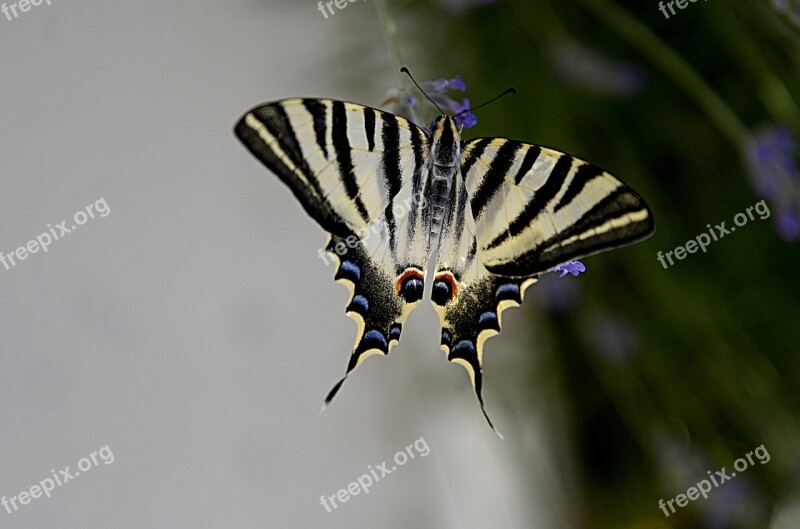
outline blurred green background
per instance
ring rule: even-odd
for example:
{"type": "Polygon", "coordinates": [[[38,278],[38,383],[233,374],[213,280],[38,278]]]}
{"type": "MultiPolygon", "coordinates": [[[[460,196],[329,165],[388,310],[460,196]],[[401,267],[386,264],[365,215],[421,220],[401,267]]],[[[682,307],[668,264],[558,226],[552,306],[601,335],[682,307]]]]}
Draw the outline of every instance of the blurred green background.
{"type": "MultiPolygon", "coordinates": [[[[527,303],[535,305],[527,366],[516,366],[526,374],[502,386],[505,401],[549,399],[564,480],[576,484],[573,518],[580,527],[691,528],[798,527],[798,518],[784,512],[800,491],[800,392],[800,259],[798,255],[800,196],[795,149],[800,117],[800,28],[794,2],[695,2],[667,18],[655,2],[499,0],[376,1],[377,10],[361,14],[363,21],[382,16],[387,48],[378,51],[396,68],[407,63],[420,81],[461,76],[467,84],[466,94],[450,93],[457,104],[465,96],[479,104],[512,85],[519,93],[476,112],[479,124],[463,137],[505,136],[563,150],[604,167],[640,192],[654,210],[658,232],[646,242],[584,261],[589,271],[578,278],[547,277],[527,291],[527,303]],[[658,506],[725,466],[730,475],[735,461],[762,444],[769,457],[697,500],[666,518],[658,506]],[[763,200],[771,216],[751,221],[708,247],[665,269],[656,258],[722,222],[731,227],[735,215],[763,200]]],[[[417,96],[416,108],[428,119],[435,114],[417,96]]],[[[398,75],[394,101],[407,80],[398,75]]],[[[485,371],[488,380],[493,376],[490,358],[485,371]]]]}

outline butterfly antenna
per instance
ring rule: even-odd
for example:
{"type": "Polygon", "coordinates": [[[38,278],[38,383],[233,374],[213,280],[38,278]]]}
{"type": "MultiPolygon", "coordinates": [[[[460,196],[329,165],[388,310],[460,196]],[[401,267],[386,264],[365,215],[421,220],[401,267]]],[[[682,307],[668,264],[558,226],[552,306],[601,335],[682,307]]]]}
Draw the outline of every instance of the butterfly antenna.
{"type": "Polygon", "coordinates": [[[444,112],[435,101],[429,97],[416,81],[411,74],[409,70],[405,67],[401,67],[400,71],[408,75],[414,84],[423,95],[437,108],[442,115],[446,115],[444,112]]]}
{"type": "Polygon", "coordinates": [[[468,112],[474,111],[487,105],[494,102],[504,96],[510,94],[516,94],[517,92],[515,88],[511,87],[505,90],[500,94],[489,100],[479,105],[464,110],[453,116],[453,118],[457,117],[468,112]]]}

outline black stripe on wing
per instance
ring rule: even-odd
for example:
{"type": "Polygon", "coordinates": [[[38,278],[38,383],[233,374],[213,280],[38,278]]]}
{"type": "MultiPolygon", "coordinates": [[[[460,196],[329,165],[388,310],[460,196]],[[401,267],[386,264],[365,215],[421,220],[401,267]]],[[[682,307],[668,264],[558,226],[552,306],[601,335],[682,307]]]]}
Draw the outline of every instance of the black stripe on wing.
{"type": "Polygon", "coordinates": [[[303,99],[303,105],[311,115],[313,120],[313,126],[317,145],[321,150],[325,158],[328,158],[327,141],[327,132],[328,128],[327,111],[324,104],[318,100],[314,99],[303,99]]]}
{"type": "Polygon", "coordinates": [[[389,243],[390,251],[396,253],[396,228],[393,199],[399,192],[402,184],[402,174],[400,158],[400,130],[395,116],[385,115],[381,133],[385,151],[383,162],[384,175],[387,186],[391,198],[385,212],[389,234],[389,243]]]}
{"type": "Polygon", "coordinates": [[[532,249],[517,257],[514,261],[490,268],[493,273],[505,275],[518,275],[533,270],[545,271],[561,263],[640,241],[652,235],[655,229],[652,215],[641,197],[629,188],[621,187],[598,203],[571,226],[532,249]],[[582,238],[597,228],[616,219],[624,219],[629,215],[641,215],[646,211],[646,216],[639,222],[627,222],[622,226],[582,238]]]}
{"type": "Polygon", "coordinates": [[[351,230],[320,191],[319,183],[304,158],[297,137],[289,119],[280,103],[274,103],[254,108],[244,115],[235,125],[234,132],[237,137],[257,159],[273,172],[287,185],[309,215],[328,232],[347,237],[351,230]],[[258,130],[263,129],[271,140],[266,142],[258,130]]]}
{"type": "MultiPolygon", "coordinates": [[[[344,238],[370,225],[383,213],[407,180],[417,177],[424,169],[429,139],[423,129],[395,115],[365,106],[329,99],[303,99],[298,98],[271,102],[255,107],[239,119],[234,128],[234,133],[250,151],[288,186],[310,216],[327,231],[344,238]]],[[[389,207],[387,224],[394,235],[393,208],[389,207]]]]}
{"type": "Polygon", "coordinates": [[[473,217],[478,218],[481,214],[489,201],[501,187],[508,175],[509,170],[514,161],[514,154],[516,154],[517,146],[511,142],[507,142],[501,146],[480,183],[471,199],[471,208],[473,213],[473,217]]]}
{"type": "Polygon", "coordinates": [[[362,219],[366,223],[370,223],[371,219],[361,198],[358,184],[355,175],[351,151],[350,141],[348,137],[348,121],[344,103],[340,101],[333,101],[332,106],[332,126],[331,134],[333,146],[336,152],[336,158],[347,195],[352,200],[353,200],[362,219]]]}
{"type": "MultiPolygon", "coordinates": [[[[531,224],[537,216],[544,212],[546,207],[561,189],[566,176],[572,165],[573,158],[568,155],[561,155],[544,184],[537,190],[532,199],[523,210],[510,224],[507,230],[502,233],[489,243],[486,249],[492,249],[512,238],[517,236],[531,224]]],[[[502,182],[506,175],[496,175],[502,182]]]]}

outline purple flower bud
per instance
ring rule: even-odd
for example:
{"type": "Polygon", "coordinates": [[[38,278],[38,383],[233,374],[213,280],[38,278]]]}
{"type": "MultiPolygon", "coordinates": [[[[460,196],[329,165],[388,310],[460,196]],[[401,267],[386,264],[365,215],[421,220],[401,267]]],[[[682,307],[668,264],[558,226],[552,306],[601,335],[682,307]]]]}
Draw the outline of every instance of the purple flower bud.
{"type": "Polygon", "coordinates": [[[466,91],[466,85],[460,75],[458,75],[448,81],[448,88],[451,90],[455,90],[463,92],[466,91]]]}
{"type": "MultiPolygon", "coordinates": [[[[422,90],[445,114],[456,116],[463,111],[465,113],[455,118],[456,124],[460,127],[469,128],[477,124],[478,120],[471,112],[465,112],[469,107],[469,99],[464,99],[461,104],[447,95],[447,91],[454,91],[465,92],[466,84],[459,74],[450,79],[442,78],[432,81],[425,81],[420,84],[422,90]]],[[[414,115],[413,110],[422,110],[416,107],[418,101],[412,94],[412,88],[391,88],[388,93],[384,104],[388,104],[393,111],[409,119],[414,115]]]]}
{"type": "Polygon", "coordinates": [[[775,229],[784,240],[791,242],[800,239],[800,181],[797,160],[797,140],[792,130],[784,125],[774,125],[751,135],[742,146],[742,150],[751,183],[759,195],[770,201],[777,213],[774,218],[775,229]]]}
{"type": "Polygon", "coordinates": [[[786,242],[792,242],[800,239],[800,220],[796,212],[787,209],[779,212],[776,216],[775,225],[778,233],[786,242]]]}
{"type": "Polygon", "coordinates": [[[559,265],[555,267],[550,270],[552,272],[561,272],[560,278],[564,278],[567,274],[571,274],[576,277],[581,273],[585,272],[586,268],[584,264],[579,261],[569,261],[559,265]]]}

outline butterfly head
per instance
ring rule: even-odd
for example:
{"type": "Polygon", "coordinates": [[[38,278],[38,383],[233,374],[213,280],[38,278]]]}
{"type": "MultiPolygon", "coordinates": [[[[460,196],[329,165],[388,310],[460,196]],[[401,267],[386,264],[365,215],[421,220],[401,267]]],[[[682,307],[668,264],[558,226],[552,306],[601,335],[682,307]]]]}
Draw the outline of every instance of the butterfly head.
{"type": "Polygon", "coordinates": [[[461,141],[459,131],[454,118],[446,115],[443,115],[436,118],[431,125],[429,129],[432,135],[431,146],[431,157],[434,165],[444,168],[452,168],[458,164],[460,156],[460,145],[461,141]]]}

